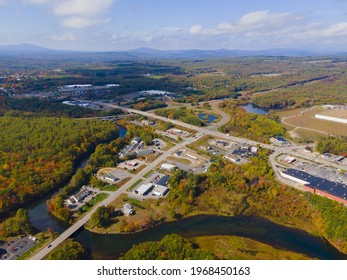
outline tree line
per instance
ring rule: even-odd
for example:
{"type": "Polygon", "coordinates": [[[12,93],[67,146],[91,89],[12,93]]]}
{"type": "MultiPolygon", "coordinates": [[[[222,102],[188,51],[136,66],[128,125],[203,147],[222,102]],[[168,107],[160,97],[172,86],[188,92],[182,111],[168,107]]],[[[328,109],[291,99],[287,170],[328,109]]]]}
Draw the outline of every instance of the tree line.
{"type": "Polygon", "coordinates": [[[27,118],[23,117],[7,117],[0,117],[0,156],[0,214],[43,195],[60,186],[71,177],[75,163],[84,155],[92,151],[98,143],[109,141],[118,137],[118,130],[116,125],[109,122],[102,122],[95,120],[76,120],[60,118],[32,117],[27,118]]]}

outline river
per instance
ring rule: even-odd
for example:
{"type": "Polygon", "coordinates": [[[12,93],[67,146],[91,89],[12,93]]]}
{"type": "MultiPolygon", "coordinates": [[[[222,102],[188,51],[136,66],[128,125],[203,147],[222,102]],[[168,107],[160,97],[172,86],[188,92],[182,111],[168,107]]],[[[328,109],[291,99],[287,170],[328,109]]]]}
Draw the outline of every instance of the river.
{"type": "Polygon", "coordinates": [[[285,227],[271,222],[263,218],[246,216],[227,217],[202,215],[188,218],[177,222],[169,223],[164,223],[159,226],[145,231],[132,234],[117,234],[103,235],[91,233],[85,230],[79,232],[73,237],[80,243],[91,253],[93,259],[115,259],[119,257],[134,245],[142,242],[159,240],[165,235],[175,233],[186,237],[190,237],[212,235],[235,235],[250,238],[270,245],[274,247],[301,253],[313,258],[324,259],[347,259],[347,256],[341,253],[325,240],[311,235],[301,230],[285,227]]]}
{"type": "MultiPolygon", "coordinates": [[[[54,192],[47,195],[35,202],[31,204],[28,208],[30,221],[33,227],[41,231],[46,231],[49,227],[52,232],[57,232],[61,233],[62,232],[69,227],[69,224],[63,222],[51,215],[47,208],[46,201],[56,194],[59,190],[54,192]]],[[[86,165],[91,155],[87,155],[82,158],[78,164],[74,168],[74,175],[79,168],[84,168],[86,165]]],[[[127,131],[125,127],[119,126],[119,137],[125,138],[127,131]]]]}
{"type": "MultiPolygon", "coordinates": [[[[289,228],[275,224],[265,219],[254,217],[243,216],[231,217],[207,216],[195,216],[172,223],[164,223],[157,227],[142,232],[131,234],[117,234],[103,235],[92,233],[86,230],[82,229],[75,233],[73,237],[89,252],[91,259],[116,259],[129,249],[135,244],[146,241],[160,240],[166,234],[176,233],[186,237],[202,236],[207,235],[234,235],[248,237],[273,246],[273,247],[285,249],[305,254],[313,258],[324,259],[346,259],[346,255],[341,254],[331,245],[323,239],[311,235],[301,230],[289,228]]],[[[32,225],[40,231],[46,231],[49,227],[52,232],[61,233],[70,226],[60,221],[51,215],[48,210],[45,201],[53,195],[51,194],[30,205],[29,210],[29,214],[32,225]]],[[[86,165],[88,158],[84,158],[76,168],[76,170],[86,165]]],[[[127,130],[121,130],[119,136],[124,137],[127,130]]]]}

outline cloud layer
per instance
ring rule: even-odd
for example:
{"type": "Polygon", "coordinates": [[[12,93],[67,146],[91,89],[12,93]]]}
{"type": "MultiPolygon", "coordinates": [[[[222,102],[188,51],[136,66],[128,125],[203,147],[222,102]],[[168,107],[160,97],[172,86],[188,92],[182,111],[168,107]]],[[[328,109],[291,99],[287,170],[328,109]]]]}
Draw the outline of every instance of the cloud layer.
{"type": "Polygon", "coordinates": [[[48,6],[54,15],[61,17],[62,21],[61,22],[63,26],[74,28],[83,28],[107,22],[109,20],[103,16],[115,1],[116,0],[26,0],[27,3],[35,4],[40,5],[44,5],[48,6]]]}
{"type": "Polygon", "coordinates": [[[244,15],[235,21],[231,22],[223,22],[212,28],[206,28],[201,25],[193,25],[188,30],[189,34],[197,38],[205,38],[205,40],[211,40],[211,37],[217,37],[222,41],[230,41],[234,39],[243,40],[244,42],[253,43],[258,42],[260,48],[262,43],[267,44],[272,43],[275,47],[280,46],[282,47],[290,44],[290,47],[295,46],[295,42],[299,43],[304,43],[321,40],[320,43],[327,43],[335,40],[339,42],[347,40],[342,37],[347,35],[347,22],[331,24],[327,24],[315,22],[310,22],[309,18],[293,13],[272,13],[268,11],[256,11],[244,15]]]}

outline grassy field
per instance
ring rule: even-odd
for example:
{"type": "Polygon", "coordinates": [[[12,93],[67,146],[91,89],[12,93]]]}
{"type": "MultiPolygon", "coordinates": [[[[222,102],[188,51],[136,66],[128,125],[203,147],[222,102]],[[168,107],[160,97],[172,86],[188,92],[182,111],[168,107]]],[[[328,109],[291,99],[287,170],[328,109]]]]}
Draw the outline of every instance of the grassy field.
{"type": "Polygon", "coordinates": [[[205,236],[201,237],[196,237],[191,240],[196,243],[197,243],[202,250],[208,250],[213,252],[219,257],[230,260],[303,260],[310,259],[306,256],[298,253],[277,249],[269,245],[247,238],[235,236],[205,236]]]}
{"type": "Polygon", "coordinates": [[[191,161],[185,158],[170,156],[168,158],[167,156],[167,160],[180,162],[187,165],[191,165],[192,163],[191,161]]]}
{"type": "Polygon", "coordinates": [[[291,131],[297,128],[293,135],[299,138],[304,139],[308,139],[315,140],[322,136],[328,136],[328,134],[336,135],[340,135],[347,136],[347,125],[329,121],[317,119],[315,118],[315,114],[324,112],[325,110],[318,107],[301,114],[302,110],[309,110],[307,109],[298,109],[277,113],[285,123],[286,128],[291,131]]]}
{"type": "Polygon", "coordinates": [[[101,188],[102,191],[116,191],[118,188],[118,186],[109,184],[110,185],[107,185],[101,188]]]}
{"type": "Polygon", "coordinates": [[[128,191],[131,191],[133,189],[143,181],[144,180],[140,179],[138,180],[132,185],[128,188],[128,191]]]}
{"type": "Polygon", "coordinates": [[[81,208],[81,212],[79,214],[85,213],[89,211],[91,209],[98,203],[106,199],[109,195],[104,193],[99,193],[85,205],[81,208]]]}
{"type": "Polygon", "coordinates": [[[130,203],[137,214],[130,216],[119,216],[115,218],[113,223],[109,227],[105,228],[101,228],[97,227],[90,228],[88,227],[91,231],[103,234],[110,233],[132,232],[140,230],[145,228],[150,227],[154,224],[162,220],[170,220],[169,209],[169,205],[165,199],[148,199],[144,201],[138,201],[127,197],[127,195],[123,194],[111,203],[110,206],[112,206],[116,209],[122,209],[125,203],[130,203]]]}

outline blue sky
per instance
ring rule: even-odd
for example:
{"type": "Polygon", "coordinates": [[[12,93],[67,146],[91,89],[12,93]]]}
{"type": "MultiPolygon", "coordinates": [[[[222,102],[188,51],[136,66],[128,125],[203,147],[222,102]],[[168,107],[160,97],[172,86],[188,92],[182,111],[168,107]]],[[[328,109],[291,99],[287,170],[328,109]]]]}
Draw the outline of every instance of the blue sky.
{"type": "Polygon", "coordinates": [[[314,1],[296,0],[287,1],[269,0],[82,0],[0,0],[0,45],[28,43],[56,49],[105,51],[130,49],[142,47],[148,47],[160,49],[251,49],[292,48],[312,50],[347,50],[347,0],[318,0],[314,1]]]}

